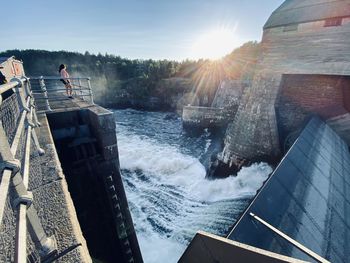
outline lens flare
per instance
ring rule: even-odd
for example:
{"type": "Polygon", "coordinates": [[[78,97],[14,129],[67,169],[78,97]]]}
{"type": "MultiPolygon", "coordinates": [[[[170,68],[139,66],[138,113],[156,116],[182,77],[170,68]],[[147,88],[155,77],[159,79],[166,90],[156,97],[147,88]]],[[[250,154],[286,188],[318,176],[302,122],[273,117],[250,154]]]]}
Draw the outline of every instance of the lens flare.
{"type": "Polygon", "coordinates": [[[230,53],[237,45],[237,40],[235,36],[235,29],[222,28],[218,28],[209,31],[200,36],[194,43],[192,47],[192,56],[196,58],[218,59],[230,53]]]}

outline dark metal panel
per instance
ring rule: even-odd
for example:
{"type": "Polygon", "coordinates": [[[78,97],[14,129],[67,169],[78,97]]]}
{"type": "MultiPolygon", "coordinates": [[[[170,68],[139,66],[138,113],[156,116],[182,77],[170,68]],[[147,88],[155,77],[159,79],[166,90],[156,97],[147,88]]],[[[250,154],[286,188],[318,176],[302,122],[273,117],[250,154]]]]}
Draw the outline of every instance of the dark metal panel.
{"type": "Polygon", "coordinates": [[[310,257],[297,249],[291,244],[283,240],[248,214],[252,212],[273,226],[321,256],[333,262],[346,262],[350,257],[350,183],[349,179],[350,157],[347,145],[341,140],[337,134],[318,118],[312,118],[308,124],[267,182],[234,227],[228,238],[243,243],[304,260],[313,261],[310,257]]]}

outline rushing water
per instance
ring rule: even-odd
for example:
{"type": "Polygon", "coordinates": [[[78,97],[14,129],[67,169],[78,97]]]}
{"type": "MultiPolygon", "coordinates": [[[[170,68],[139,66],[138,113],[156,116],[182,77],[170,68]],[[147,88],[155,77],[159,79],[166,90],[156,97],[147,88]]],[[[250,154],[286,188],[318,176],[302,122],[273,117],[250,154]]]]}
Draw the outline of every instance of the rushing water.
{"type": "Polygon", "coordinates": [[[172,114],[166,113],[145,112],[133,110],[115,110],[120,160],[124,185],[144,260],[146,263],[159,262],[177,262],[186,247],[198,230],[203,230],[218,235],[225,236],[232,225],[266,179],[272,169],[266,164],[255,164],[240,171],[237,177],[231,177],[219,180],[205,180],[204,157],[212,150],[215,139],[208,131],[196,136],[188,134],[182,130],[181,119],[172,114]]]}

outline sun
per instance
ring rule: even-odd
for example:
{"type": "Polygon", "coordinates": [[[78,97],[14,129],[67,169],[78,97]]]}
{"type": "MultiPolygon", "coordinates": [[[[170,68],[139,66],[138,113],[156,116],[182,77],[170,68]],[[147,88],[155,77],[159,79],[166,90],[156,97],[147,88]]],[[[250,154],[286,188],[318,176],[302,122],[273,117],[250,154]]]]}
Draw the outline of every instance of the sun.
{"type": "Polygon", "coordinates": [[[234,49],[236,45],[235,30],[231,30],[226,28],[220,28],[211,30],[201,35],[194,43],[192,47],[192,51],[191,54],[193,58],[198,58],[218,59],[230,53],[234,49]]]}

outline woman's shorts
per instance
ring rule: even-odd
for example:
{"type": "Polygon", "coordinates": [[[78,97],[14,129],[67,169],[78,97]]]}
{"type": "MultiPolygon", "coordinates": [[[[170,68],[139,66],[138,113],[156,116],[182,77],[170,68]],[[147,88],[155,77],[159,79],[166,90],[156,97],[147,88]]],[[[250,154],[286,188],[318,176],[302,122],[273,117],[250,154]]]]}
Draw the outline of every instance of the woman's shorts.
{"type": "Polygon", "coordinates": [[[61,79],[60,78],[61,83],[62,81],[64,85],[66,85],[70,84],[69,80],[61,79]]]}

